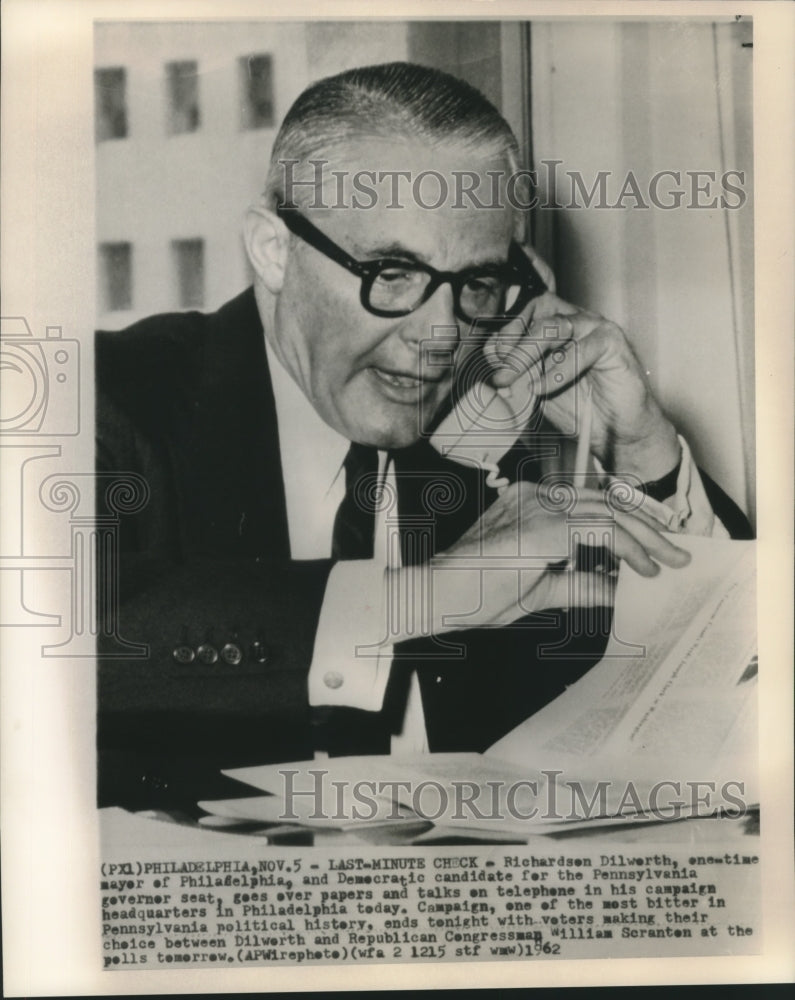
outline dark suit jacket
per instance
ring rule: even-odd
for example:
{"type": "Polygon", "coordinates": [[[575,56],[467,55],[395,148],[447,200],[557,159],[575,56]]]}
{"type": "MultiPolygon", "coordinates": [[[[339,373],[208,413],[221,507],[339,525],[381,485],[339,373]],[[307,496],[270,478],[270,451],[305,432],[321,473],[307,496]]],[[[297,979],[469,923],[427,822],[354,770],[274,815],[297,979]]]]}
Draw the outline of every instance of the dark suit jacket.
{"type": "MultiPolygon", "coordinates": [[[[121,635],[150,647],[145,659],[117,658],[113,634],[100,642],[98,739],[101,765],[100,802],[147,805],[169,798],[175,785],[187,790],[187,796],[209,794],[208,786],[186,780],[204,765],[208,774],[224,766],[312,757],[320,715],[308,708],[307,679],[316,627],[331,560],[291,561],[274,400],[255,297],[251,288],[214,314],[184,313],[151,317],[121,332],[99,333],[96,342],[98,469],[137,472],[147,480],[151,495],[145,510],[122,520],[120,535],[121,635]],[[240,663],[177,662],[175,647],[207,645],[218,651],[229,642],[243,653],[240,663]]],[[[409,672],[418,671],[431,750],[482,750],[559,693],[601,657],[610,627],[610,612],[537,613],[503,629],[470,629],[446,636],[446,645],[428,638],[399,645],[382,713],[335,710],[322,720],[331,752],[388,752],[389,736],[401,714],[409,672]]],[[[423,441],[394,453],[404,562],[416,560],[418,530],[435,552],[445,550],[495,498],[480,472],[446,461],[423,441]],[[445,488],[454,490],[458,499],[444,499],[445,488]]],[[[537,479],[538,466],[531,442],[519,442],[502,464],[511,475],[537,479]]],[[[723,505],[724,518],[742,516],[711,483],[712,501],[723,505]]]]}

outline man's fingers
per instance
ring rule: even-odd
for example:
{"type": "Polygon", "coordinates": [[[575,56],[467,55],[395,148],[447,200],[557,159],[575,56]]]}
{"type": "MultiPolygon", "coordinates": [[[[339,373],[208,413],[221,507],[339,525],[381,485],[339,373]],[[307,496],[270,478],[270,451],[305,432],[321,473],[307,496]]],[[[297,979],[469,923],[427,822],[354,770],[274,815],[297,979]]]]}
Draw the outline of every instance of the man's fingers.
{"type": "MultiPolygon", "coordinates": [[[[688,565],[691,560],[690,552],[676,545],[665,533],[661,523],[642,510],[630,512],[613,509],[607,493],[583,487],[578,489],[576,502],[571,512],[576,514],[581,544],[606,544],[619,558],[625,558],[641,575],[652,576],[658,572],[657,562],[676,568],[688,565]],[[589,534],[599,541],[587,542],[589,534]]],[[[525,533],[530,546],[534,545],[538,555],[538,543],[534,535],[538,532],[537,509],[532,507],[520,513],[520,525],[525,533]]],[[[554,486],[538,486],[534,500],[546,509],[566,500],[566,494],[558,495],[554,486]]],[[[551,510],[549,516],[557,516],[551,510]]]]}
{"type": "Polygon", "coordinates": [[[615,513],[616,521],[642,545],[648,554],[666,565],[677,568],[687,565],[691,560],[690,553],[674,544],[660,532],[659,526],[651,526],[633,514],[619,513],[615,513]]]}
{"type": "Polygon", "coordinates": [[[522,575],[521,613],[526,614],[553,609],[575,607],[608,607],[613,605],[615,596],[616,578],[612,575],[574,571],[570,572],[547,571],[539,578],[537,574],[522,575]]]}
{"type": "Polygon", "coordinates": [[[550,357],[554,356],[557,363],[563,360],[564,353],[568,351],[574,343],[571,338],[558,338],[547,343],[525,335],[509,351],[499,354],[500,347],[495,347],[488,356],[495,369],[491,377],[491,383],[497,388],[510,385],[524,373],[529,372],[537,384],[542,386],[545,370],[550,357]]]}
{"type": "MultiPolygon", "coordinates": [[[[544,313],[553,312],[560,305],[564,311],[576,309],[556,297],[555,293],[555,278],[551,269],[532,247],[526,246],[522,248],[549,290],[530,301],[521,313],[498,330],[485,344],[483,351],[496,367],[509,357],[523,339],[529,335],[535,315],[539,312],[544,313]]],[[[515,377],[515,366],[511,366],[515,377]]]]}
{"type": "Polygon", "coordinates": [[[600,333],[600,328],[590,330],[588,335],[580,339],[574,335],[560,344],[554,344],[544,353],[543,358],[535,363],[538,371],[537,392],[545,396],[553,396],[568,388],[580,378],[599,361],[605,351],[605,339],[600,333]]]}
{"type": "MultiPolygon", "coordinates": [[[[606,505],[606,493],[594,487],[576,485],[575,501],[577,506],[577,513],[588,512],[590,505],[597,505],[594,513],[604,515],[605,511],[609,509],[606,505]]],[[[562,481],[548,481],[536,483],[527,482],[523,484],[526,491],[530,491],[532,499],[540,501],[545,509],[555,509],[547,506],[554,503],[562,486],[566,489],[570,488],[562,481]]]]}
{"type": "MultiPolygon", "coordinates": [[[[642,576],[650,577],[655,576],[659,573],[659,565],[651,557],[645,545],[641,542],[623,526],[616,523],[614,533],[612,547],[616,555],[623,559],[642,576]]],[[[674,565],[685,565],[678,562],[674,565]]],[[[660,561],[667,562],[667,558],[660,561]]]]}
{"type": "MultiPolygon", "coordinates": [[[[523,320],[524,314],[508,324],[491,338],[484,349],[486,356],[496,368],[490,380],[495,387],[511,385],[525,370],[531,372],[538,382],[538,391],[546,395],[566,387],[599,357],[601,344],[594,340],[589,344],[587,338],[599,325],[602,319],[575,310],[571,312],[545,315],[534,314],[529,327],[523,320]]],[[[541,305],[545,297],[536,301],[541,305]]]]}
{"type": "MultiPolygon", "coordinates": [[[[517,366],[512,363],[514,353],[518,351],[517,360],[522,361],[521,346],[529,337],[529,332],[532,326],[532,319],[538,300],[532,300],[520,315],[507,323],[491,336],[486,342],[483,349],[485,355],[498,371],[501,366],[506,366],[509,372],[515,376],[517,366]]],[[[531,356],[530,361],[534,360],[538,355],[531,356]]]]}
{"type": "MultiPolygon", "coordinates": [[[[620,504],[617,499],[606,499],[611,513],[624,514],[641,521],[649,527],[660,533],[663,529],[659,520],[645,510],[642,505],[645,499],[645,495],[638,492],[636,494],[636,501],[639,506],[632,506],[629,510],[625,504],[620,504]]],[[[605,497],[609,498],[611,494],[607,493],[605,497]]]]}
{"type": "MultiPolygon", "coordinates": [[[[525,341],[544,347],[543,341],[552,339],[563,341],[574,335],[584,335],[585,330],[582,321],[578,321],[576,331],[574,317],[582,311],[558,298],[552,292],[546,292],[536,298],[532,299],[520,314],[506,323],[490,336],[484,346],[484,352],[496,367],[508,361],[515,350],[520,349],[525,341]]],[[[595,321],[586,319],[585,322],[593,326],[595,321]]],[[[583,318],[592,314],[582,313],[583,318]]]]}

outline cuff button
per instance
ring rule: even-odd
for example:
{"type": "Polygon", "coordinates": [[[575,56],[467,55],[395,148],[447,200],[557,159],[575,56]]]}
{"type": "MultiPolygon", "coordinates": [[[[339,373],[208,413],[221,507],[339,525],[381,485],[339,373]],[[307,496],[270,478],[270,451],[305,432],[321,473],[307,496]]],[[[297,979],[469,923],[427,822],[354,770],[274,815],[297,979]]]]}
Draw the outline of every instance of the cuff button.
{"type": "Polygon", "coordinates": [[[185,644],[180,644],[173,649],[172,654],[175,661],[182,664],[189,664],[195,659],[195,651],[189,646],[185,644]]]}
{"type": "Polygon", "coordinates": [[[344,678],[342,674],[336,671],[327,671],[323,677],[323,682],[328,689],[338,689],[344,684],[344,678]]]}
{"type": "Polygon", "coordinates": [[[221,650],[221,657],[228,665],[237,665],[243,660],[243,654],[241,648],[234,643],[226,643],[221,650]]]}
{"type": "Polygon", "coordinates": [[[208,665],[216,663],[218,659],[218,652],[215,647],[207,643],[204,643],[198,647],[196,654],[199,660],[203,663],[208,665]]]}

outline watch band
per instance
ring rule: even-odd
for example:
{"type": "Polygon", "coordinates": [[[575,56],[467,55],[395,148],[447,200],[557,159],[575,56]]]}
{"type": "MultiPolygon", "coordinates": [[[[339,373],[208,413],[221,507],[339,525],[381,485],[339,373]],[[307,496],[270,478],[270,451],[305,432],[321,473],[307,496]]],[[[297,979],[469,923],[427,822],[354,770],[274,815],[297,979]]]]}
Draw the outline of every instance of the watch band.
{"type": "Polygon", "coordinates": [[[672,470],[662,477],[656,480],[643,483],[637,488],[646,495],[655,500],[661,502],[671,497],[676,493],[679,474],[681,469],[682,460],[680,456],[680,460],[672,470]]]}

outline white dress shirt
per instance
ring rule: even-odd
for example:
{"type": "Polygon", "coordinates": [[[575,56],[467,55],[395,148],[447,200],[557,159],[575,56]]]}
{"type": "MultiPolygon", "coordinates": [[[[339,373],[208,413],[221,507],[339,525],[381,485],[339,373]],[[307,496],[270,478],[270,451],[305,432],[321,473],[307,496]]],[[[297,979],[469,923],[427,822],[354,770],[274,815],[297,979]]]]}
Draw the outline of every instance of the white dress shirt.
{"type": "MultiPolygon", "coordinates": [[[[377,712],[382,707],[392,662],[392,646],[386,641],[384,570],[399,567],[399,547],[387,543],[388,524],[385,510],[376,514],[373,560],[342,560],[333,566],[326,586],[308,679],[310,705],[348,706],[377,712]]],[[[344,462],[351,442],[325,423],[272,351],[266,339],[266,350],[275,399],[292,559],[315,559],[331,557],[334,520],[346,488],[344,462]]],[[[392,737],[392,753],[422,753],[428,749],[419,683],[412,674],[402,732],[392,737]]],[[[379,451],[379,480],[395,491],[394,469],[388,465],[386,452],[379,451]]]]}

